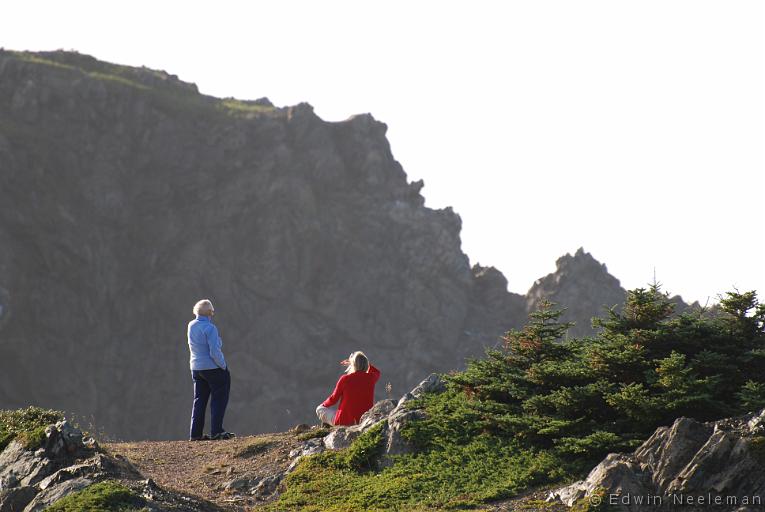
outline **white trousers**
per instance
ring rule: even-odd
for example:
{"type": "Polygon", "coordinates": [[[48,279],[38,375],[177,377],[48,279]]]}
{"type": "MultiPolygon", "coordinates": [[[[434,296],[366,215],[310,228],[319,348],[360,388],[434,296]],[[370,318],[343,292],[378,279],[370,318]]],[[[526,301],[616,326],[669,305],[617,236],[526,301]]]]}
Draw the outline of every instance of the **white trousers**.
{"type": "Polygon", "coordinates": [[[337,406],[329,407],[325,407],[320,404],[316,409],[317,416],[321,422],[334,426],[334,415],[335,417],[337,406]]]}

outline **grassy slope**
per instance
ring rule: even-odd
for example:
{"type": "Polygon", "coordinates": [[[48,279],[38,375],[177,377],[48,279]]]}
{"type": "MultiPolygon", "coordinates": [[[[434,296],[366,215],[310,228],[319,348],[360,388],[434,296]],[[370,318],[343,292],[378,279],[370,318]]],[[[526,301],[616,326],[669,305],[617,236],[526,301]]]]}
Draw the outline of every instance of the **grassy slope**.
{"type": "Polygon", "coordinates": [[[159,107],[170,112],[186,112],[203,110],[210,116],[254,117],[260,115],[274,115],[280,111],[273,106],[230,98],[220,99],[198,93],[195,88],[183,83],[161,71],[114,64],[101,61],[89,56],[71,52],[60,51],[39,53],[31,52],[8,51],[7,53],[22,61],[55,70],[65,74],[103,82],[115,87],[127,88],[138,94],[146,95],[159,107]]]}

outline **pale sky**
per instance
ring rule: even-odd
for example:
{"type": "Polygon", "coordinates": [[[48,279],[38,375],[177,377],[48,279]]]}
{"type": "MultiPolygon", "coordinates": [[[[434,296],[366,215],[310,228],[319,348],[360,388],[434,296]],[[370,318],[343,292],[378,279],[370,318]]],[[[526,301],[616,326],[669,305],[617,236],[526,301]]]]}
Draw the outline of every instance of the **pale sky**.
{"type": "Polygon", "coordinates": [[[524,294],[536,279],[554,270],[556,258],[583,245],[628,289],[648,284],[655,274],[666,290],[703,303],[732,288],[757,289],[765,300],[765,246],[762,223],[765,174],[763,3],[759,1],[524,1],[248,2],[142,1],[124,2],[1,1],[0,46],[17,50],[73,49],[115,63],[163,69],[197,85],[204,94],[249,99],[267,96],[279,107],[308,101],[325,120],[340,120],[365,111],[387,124],[392,151],[412,181],[424,178],[426,205],[435,208],[451,206],[463,217],[462,244],[472,263],[497,266],[508,278],[510,290],[524,294]]]}

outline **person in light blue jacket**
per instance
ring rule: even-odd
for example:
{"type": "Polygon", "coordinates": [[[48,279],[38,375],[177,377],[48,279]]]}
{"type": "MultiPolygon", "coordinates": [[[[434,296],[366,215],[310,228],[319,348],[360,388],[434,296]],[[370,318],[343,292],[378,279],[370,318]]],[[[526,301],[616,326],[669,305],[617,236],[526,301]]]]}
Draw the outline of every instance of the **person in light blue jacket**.
{"type": "Polygon", "coordinates": [[[194,388],[194,398],[191,419],[190,440],[194,441],[206,439],[229,439],[235,436],[223,428],[223,420],[230,395],[230,373],[221,349],[222,342],[216,326],[212,322],[215,311],[211,301],[205,299],[197,302],[193,309],[196,318],[189,323],[187,333],[190,356],[190,366],[194,388]],[[211,433],[209,437],[203,434],[207,403],[210,398],[211,426],[211,433]]]}

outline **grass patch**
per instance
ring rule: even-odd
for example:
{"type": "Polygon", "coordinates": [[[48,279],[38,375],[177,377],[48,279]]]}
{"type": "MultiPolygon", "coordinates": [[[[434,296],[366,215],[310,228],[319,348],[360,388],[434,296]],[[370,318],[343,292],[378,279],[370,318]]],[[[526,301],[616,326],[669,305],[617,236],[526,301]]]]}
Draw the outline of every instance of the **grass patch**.
{"type": "Polygon", "coordinates": [[[552,452],[526,449],[516,443],[487,435],[478,437],[465,444],[453,444],[441,449],[434,449],[414,455],[398,456],[392,466],[377,471],[374,462],[383,447],[382,423],[357,438],[348,449],[336,452],[327,452],[306,458],[286,480],[286,491],[267,510],[345,511],[358,510],[433,510],[474,508],[488,502],[513,496],[521,491],[542,483],[569,477],[562,468],[562,461],[552,452]]]}
{"type": "Polygon", "coordinates": [[[360,435],[343,453],[342,461],[344,466],[351,470],[362,471],[375,469],[377,460],[384,450],[383,423],[379,423],[360,435]]]}
{"type": "Polygon", "coordinates": [[[25,52],[10,52],[16,57],[20,60],[37,64],[49,66],[58,68],[63,69],[75,69],[75,67],[71,65],[66,64],[25,52]]]}
{"type": "Polygon", "coordinates": [[[47,438],[46,435],[46,427],[40,427],[33,430],[20,433],[15,440],[19,441],[23,445],[25,449],[33,451],[43,447],[47,438]]]}
{"type": "Polygon", "coordinates": [[[259,115],[279,112],[276,107],[254,101],[245,101],[232,98],[221,99],[205,96],[186,86],[168,78],[164,72],[145,68],[136,68],[97,60],[90,56],[73,52],[58,51],[39,54],[31,52],[11,51],[14,57],[22,61],[58,69],[67,72],[80,73],[92,79],[126,86],[148,95],[156,107],[169,113],[194,112],[221,119],[233,117],[254,117],[259,115]],[[150,79],[146,84],[144,79],[150,79]]]}
{"type": "Polygon", "coordinates": [[[217,105],[220,110],[229,114],[238,115],[257,114],[268,113],[276,111],[275,107],[250,101],[244,101],[231,98],[219,100],[217,105]]]}
{"type": "Polygon", "coordinates": [[[232,456],[238,458],[247,458],[255,456],[262,453],[275,444],[274,440],[268,439],[257,439],[232,451],[232,456]]]}
{"type": "Polygon", "coordinates": [[[105,80],[117,83],[137,89],[142,90],[148,90],[151,89],[147,86],[138,82],[129,79],[122,76],[109,74],[101,72],[91,72],[87,74],[93,78],[100,80],[105,80]]]}
{"type": "Polygon", "coordinates": [[[0,411],[0,450],[4,449],[12,440],[17,439],[28,449],[37,449],[42,445],[45,439],[45,429],[48,425],[56,423],[64,418],[63,412],[31,406],[24,409],[0,411]]]}
{"type": "Polygon", "coordinates": [[[144,500],[130,489],[115,481],[107,481],[94,484],[78,492],[65,497],[46,509],[46,512],[138,512],[146,509],[144,500]]]}
{"type": "Polygon", "coordinates": [[[536,452],[498,441],[487,436],[464,446],[455,446],[447,450],[398,457],[394,465],[379,471],[360,471],[348,466],[348,453],[331,452],[309,457],[286,479],[286,490],[269,510],[347,511],[354,510],[449,510],[474,508],[491,501],[512,497],[521,491],[550,480],[560,478],[560,461],[550,452],[536,452]]]}
{"type": "Polygon", "coordinates": [[[297,439],[301,441],[305,441],[316,438],[324,437],[330,433],[332,429],[321,427],[319,428],[313,429],[303,433],[296,436],[297,439]]]}

